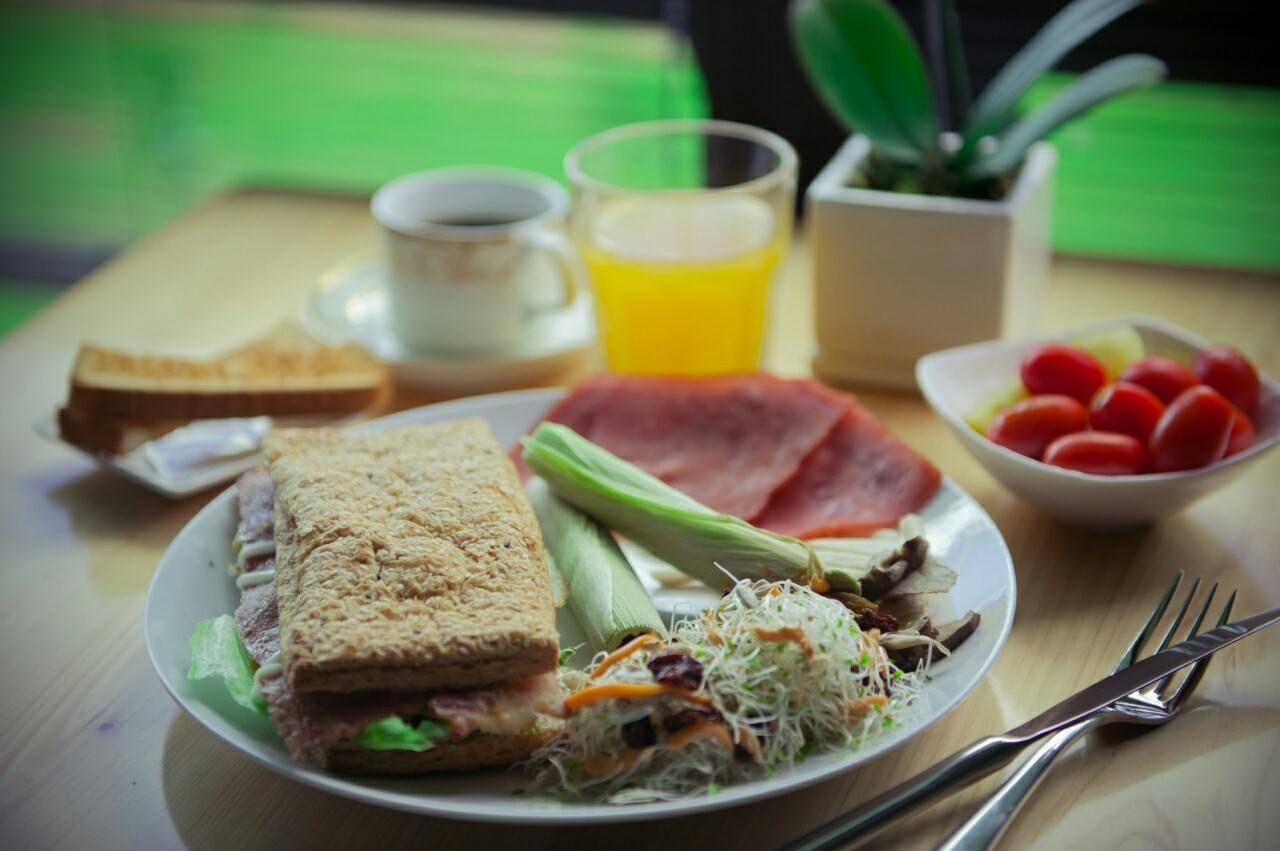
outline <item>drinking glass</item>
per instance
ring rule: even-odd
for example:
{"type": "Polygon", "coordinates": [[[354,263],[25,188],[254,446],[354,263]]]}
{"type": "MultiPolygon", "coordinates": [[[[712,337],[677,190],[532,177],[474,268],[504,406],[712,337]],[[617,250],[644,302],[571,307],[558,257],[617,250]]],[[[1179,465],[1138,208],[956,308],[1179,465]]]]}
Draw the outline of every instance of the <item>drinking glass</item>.
{"type": "Polygon", "coordinates": [[[702,375],[752,371],[760,364],[771,278],[791,239],[797,155],[780,136],[748,125],[712,120],[663,120],[618,127],[590,137],[569,151],[564,166],[576,196],[571,228],[590,273],[606,364],[610,370],[630,373],[702,375]]]}

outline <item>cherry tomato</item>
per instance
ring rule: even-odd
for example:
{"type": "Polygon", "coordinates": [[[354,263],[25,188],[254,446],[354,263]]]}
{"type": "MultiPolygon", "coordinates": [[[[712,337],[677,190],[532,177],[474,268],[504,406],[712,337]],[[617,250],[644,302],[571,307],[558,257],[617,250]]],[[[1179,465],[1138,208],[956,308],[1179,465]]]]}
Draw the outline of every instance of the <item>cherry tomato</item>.
{"type": "Polygon", "coordinates": [[[1253,366],[1237,349],[1224,345],[1214,345],[1198,353],[1193,362],[1193,370],[1202,382],[1218,391],[1251,418],[1256,414],[1259,401],[1259,379],[1253,366]]]}
{"type": "Polygon", "coordinates": [[[1156,356],[1151,356],[1139,360],[1125,368],[1119,376],[1119,380],[1141,385],[1150,391],[1166,405],[1170,403],[1184,391],[1200,383],[1199,379],[1190,369],[1170,359],[1156,356]]]}
{"type": "Polygon", "coordinates": [[[1183,392],[1168,406],[1158,422],[1148,445],[1149,468],[1153,473],[1198,468],[1224,458],[1233,421],[1237,414],[1237,409],[1215,390],[1205,385],[1198,385],[1183,392]]]}
{"type": "Polygon", "coordinates": [[[1039,459],[1048,445],[1061,435],[1085,429],[1088,424],[1088,410],[1073,397],[1057,394],[1037,395],[1018,402],[999,413],[988,427],[985,435],[992,441],[1021,454],[1039,459]]]}
{"type": "Polygon", "coordinates": [[[1237,409],[1230,431],[1225,456],[1230,456],[1250,448],[1256,440],[1256,432],[1251,420],[1246,414],[1237,409]]]}
{"type": "Polygon", "coordinates": [[[1021,380],[1030,394],[1063,394],[1086,404],[1106,382],[1106,372],[1101,362],[1091,354],[1074,346],[1050,343],[1037,347],[1024,360],[1021,366],[1021,380]]]}
{"type": "Polygon", "coordinates": [[[1090,424],[1093,429],[1104,432],[1117,432],[1131,436],[1146,445],[1165,406],[1153,393],[1140,385],[1122,381],[1104,386],[1094,397],[1090,406],[1090,424]]]}
{"type": "Polygon", "coordinates": [[[1044,463],[1097,475],[1131,475],[1141,472],[1145,463],[1146,450],[1141,442],[1128,434],[1102,431],[1087,431],[1063,435],[1052,442],[1045,451],[1044,463]]]}

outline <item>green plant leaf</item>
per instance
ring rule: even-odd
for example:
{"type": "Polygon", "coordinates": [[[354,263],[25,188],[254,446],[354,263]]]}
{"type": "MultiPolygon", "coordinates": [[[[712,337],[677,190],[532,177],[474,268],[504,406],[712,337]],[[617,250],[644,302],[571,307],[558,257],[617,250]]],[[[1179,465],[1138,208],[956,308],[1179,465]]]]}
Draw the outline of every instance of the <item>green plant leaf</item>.
{"type": "Polygon", "coordinates": [[[954,0],[925,0],[925,18],[930,66],[938,101],[939,119],[945,129],[954,130],[965,126],[971,104],[971,89],[960,24],[954,0]]]}
{"type": "Polygon", "coordinates": [[[1142,4],[1145,0],[1075,0],[1060,11],[1001,69],[981,93],[974,104],[964,134],[966,147],[970,147],[982,137],[997,132],[1011,122],[1018,102],[1034,82],[1045,72],[1051,69],[1065,54],[1119,16],[1142,4]]]}
{"type": "Polygon", "coordinates": [[[939,125],[924,63],[916,43],[898,13],[882,0],[796,0],[791,7],[790,20],[792,35],[803,66],[825,104],[848,129],[865,133],[882,152],[900,161],[917,163],[935,144],[939,125]]]}
{"type": "Polygon", "coordinates": [[[1040,109],[1017,122],[999,137],[995,150],[978,158],[969,169],[971,175],[981,178],[990,177],[1008,172],[1018,165],[1030,146],[1063,124],[1102,102],[1123,92],[1157,83],[1166,76],[1166,66],[1160,60],[1142,54],[1132,54],[1111,60],[1096,67],[1060,91],[1040,109]]]}

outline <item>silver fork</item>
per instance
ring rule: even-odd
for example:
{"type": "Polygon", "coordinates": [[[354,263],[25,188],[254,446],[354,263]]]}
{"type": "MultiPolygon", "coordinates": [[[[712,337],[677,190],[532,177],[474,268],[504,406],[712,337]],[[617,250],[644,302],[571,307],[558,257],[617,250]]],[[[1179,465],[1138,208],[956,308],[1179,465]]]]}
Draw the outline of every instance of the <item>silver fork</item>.
{"type": "MultiPolygon", "coordinates": [[[[1052,735],[1029,756],[1026,760],[980,808],[939,846],[939,851],[975,851],[989,848],[997,842],[1016,814],[1058,756],[1089,731],[1108,724],[1117,723],[1157,726],[1166,723],[1179,713],[1203,676],[1209,662],[1208,657],[1190,667],[1184,679],[1174,687],[1169,686],[1175,675],[1166,677],[1145,690],[1134,692],[1106,709],[1052,735]]],[[[1113,669],[1114,673],[1131,665],[1138,660],[1143,647],[1154,633],[1183,578],[1183,572],[1179,571],[1142,629],[1113,669]]],[[[1197,577],[1155,652],[1166,649],[1186,614],[1200,584],[1197,577]]],[[[1215,581],[1186,634],[1186,640],[1196,636],[1219,586],[1215,581]]],[[[1226,624],[1237,594],[1233,589],[1217,622],[1217,627],[1226,624]]]]}

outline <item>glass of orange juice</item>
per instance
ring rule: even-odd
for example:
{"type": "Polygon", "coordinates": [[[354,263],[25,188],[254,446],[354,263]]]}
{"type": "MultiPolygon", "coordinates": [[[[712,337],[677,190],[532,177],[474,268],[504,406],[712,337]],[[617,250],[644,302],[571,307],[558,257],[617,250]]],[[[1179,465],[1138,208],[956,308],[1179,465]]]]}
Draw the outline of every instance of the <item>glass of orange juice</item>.
{"type": "Polygon", "coordinates": [[[796,176],[796,153],[782,137],[748,125],[712,120],[673,120],[645,122],[611,129],[582,141],[566,155],[565,168],[576,195],[572,229],[591,277],[606,364],[610,370],[632,373],[702,375],[752,371],[760,366],[771,278],[790,241],[796,176]]]}

